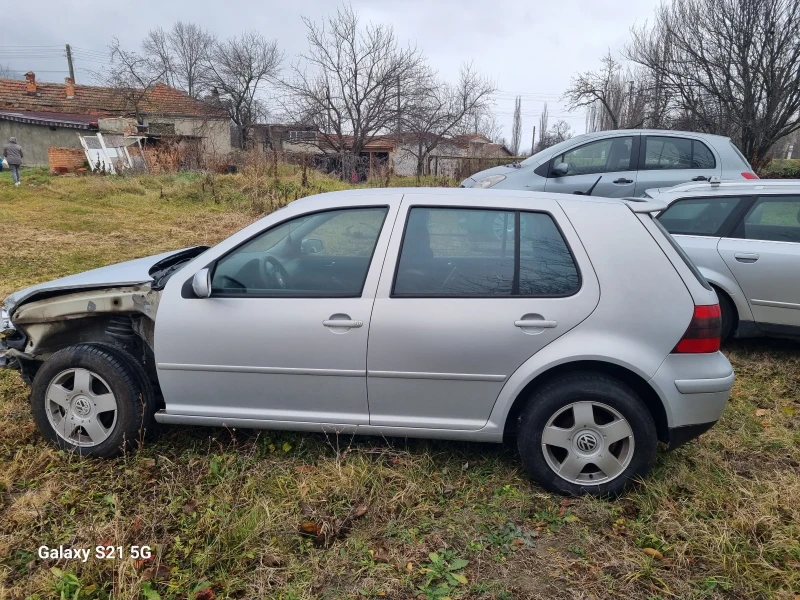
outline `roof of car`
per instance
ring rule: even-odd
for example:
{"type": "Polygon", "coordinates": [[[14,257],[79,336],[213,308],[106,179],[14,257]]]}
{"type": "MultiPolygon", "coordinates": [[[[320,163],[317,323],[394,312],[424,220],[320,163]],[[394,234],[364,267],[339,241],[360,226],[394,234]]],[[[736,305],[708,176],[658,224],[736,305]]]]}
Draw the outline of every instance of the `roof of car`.
{"type": "Polygon", "coordinates": [[[777,180],[768,180],[758,179],[756,180],[729,180],[716,183],[704,182],[692,182],[680,184],[669,188],[653,188],[645,192],[649,197],[654,198],[661,196],[672,196],[686,194],[728,194],[736,192],[748,192],[777,193],[789,191],[800,191],[800,179],[792,180],[787,179],[777,180]]]}
{"type": "Polygon", "coordinates": [[[565,194],[549,192],[539,192],[520,190],[476,189],[472,188],[398,187],[396,188],[370,188],[346,190],[329,192],[296,200],[295,202],[302,202],[313,198],[341,196],[351,197],[356,196],[378,196],[394,194],[401,195],[431,195],[449,197],[473,197],[507,198],[552,199],[587,202],[618,203],[619,199],[595,196],[583,196],[575,194],[565,194]]]}
{"type": "Polygon", "coordinates": [[[649,129],[620,129],[618,130],[609,130],[590,132],[583,134],[586,138],[607,136],[607,135],[632,134],[659,135],[684,135],[695,136],[705,138],[715,138],[721,140],[728,140],[728,137],[715,134],[677,130],[649,129]]]}

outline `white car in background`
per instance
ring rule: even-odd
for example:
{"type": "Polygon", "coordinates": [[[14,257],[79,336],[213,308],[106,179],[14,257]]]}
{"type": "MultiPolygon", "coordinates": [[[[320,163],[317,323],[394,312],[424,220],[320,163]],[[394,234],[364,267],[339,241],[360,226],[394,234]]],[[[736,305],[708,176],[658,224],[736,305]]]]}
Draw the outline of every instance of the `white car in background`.
{"type": "Polygon", "coordinates": [[[732,334],[738,337],[770,336],[800,338],[800,180],[757,180],[690,183],[663,189],[647,190],[646,196],[666,202],[670,206],[658,215],[658,220],[683,248],[706,279],[714,286],[720,299],[723,339],[732,334]]]}

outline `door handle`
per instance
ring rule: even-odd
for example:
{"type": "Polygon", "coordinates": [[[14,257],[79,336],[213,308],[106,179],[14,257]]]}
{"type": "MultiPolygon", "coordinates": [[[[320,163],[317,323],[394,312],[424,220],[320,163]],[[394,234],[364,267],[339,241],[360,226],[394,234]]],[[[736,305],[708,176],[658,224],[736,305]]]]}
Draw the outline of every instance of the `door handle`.
{"type": "Polygon", "coordinates": [[[325,327],[332,328],[359,328],[363,326],[363,321],[358,320],[336,319],[325,319],[322,323],[325,327]]]}
{"type": "Polygon", "coordinates": [[[615,184],[629,184],[633,183],[633,180],[625,178],[619,178],[615,180],[612,182],[615,184]]]}
{"type": "Polygon", "coordinates": [[[557,321],[552,320],[534,319],[526,319],[522,320],[518,320],[514,322],[514,325],[519,328],[555,328],[557,325],[557,321]]]}
{"type": "Polygon", "coordinates": [[[759,254],[753,253],[735,253],[734,255],[735,259],[739,262],[746,263],[752,263],[756,262],[759,258],[759,254]]]}
{"type": "Polygon", "coordinates": [[[695,177],[690,181],[708,181],[710,178],[705,177],[705,176],[700,175],[695,177]]]}

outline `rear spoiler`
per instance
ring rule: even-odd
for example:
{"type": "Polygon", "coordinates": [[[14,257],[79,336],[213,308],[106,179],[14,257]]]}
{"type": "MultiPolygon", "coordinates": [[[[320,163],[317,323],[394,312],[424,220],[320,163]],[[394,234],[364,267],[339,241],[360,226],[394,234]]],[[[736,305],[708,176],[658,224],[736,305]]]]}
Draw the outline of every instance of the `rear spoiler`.
{"type": "Polygon", "coordinates": [[[622,198],[622,201],[635,213],[650,213],[663,211],[669,206],[665,201],[648,198],[637,198],[631,197],[629,198],[622,198]]]}

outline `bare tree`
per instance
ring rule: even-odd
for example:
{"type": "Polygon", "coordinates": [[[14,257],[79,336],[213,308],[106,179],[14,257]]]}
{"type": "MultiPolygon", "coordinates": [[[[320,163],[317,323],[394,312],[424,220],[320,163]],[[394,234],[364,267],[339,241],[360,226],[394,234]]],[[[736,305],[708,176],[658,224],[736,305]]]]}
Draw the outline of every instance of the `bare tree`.
{"type": "Polygon", "coordinates": [[[367,143],[377,135],[397,127],[411,99],[403,90],[412,87],[423,63],[423,57],[417,49],[409,46],[401,47],[391,26],[371,24],[362,25],[358,15],[350,5],[343,5],[332,15],[317,23],[303,17],[307,30],[308,50],[292,68],[290,76],[283,82],[287,93],[287,112],[296,115],[298,120],[315,124],[321,129],[326,149],[340,153],[343,175],[353,171],[367,143]]]}
{"type": "Polygon", "coordinates": [[[547,102],[545,102],[543,106],[542,113],[540,114],[539,129],[539,140],[536,146],[537,147],[531,151],[534,153],[546,148],[547,134],[549,115],[547,102]]]}
{"type": "Polygon", "coordinates": [[[519,155],[522,131],[521,114],[521,96],[517,96],[515,102],[515,106],[512,127],[512,133],[510,149],[515,156],[519,155]]]}
{"type": "Polygon", "coordinates": [[[265,104],[260,95],[264,86],[269,82],[275,80],[283,57],[276,41],[266,39],[259,33],[251,31],[224,41],[214,41],[210,48],[202,77],[208,87],[218,92],[221,104],[237,127],[240,144],[243,148],[247,146],[252,125],[264,114],[265,104]]]}
{"type": "Polygon", "coordinates": [[[193,98],[199,98],[205,90],[204,82],[209,60],[209,53],[215,42],[214,35],[195,24],[177,21],[167,33],[162,27],[153,28],[146,36],[142,44],[143,52],[155,62],[161,65],[165,73],[166,83],[184,91],[193,98]]]}
{"type": "Polygon", "coordinates": [[[427,160],[444,139],[460,130],[474,113],[485,112],[489,105],[491,95],[495,90],[494,84],[488,79],[477,73],[471,64],[462,65],[458,82],[455,86],[444,82],[426,66],[422,67],[415,78],[415,84],[410,93],[411,98],[401,119],[402,139],[408,142],[407,150],[417,161],[416,171],[418,176],[425,174],[427,160]]]}
{"type": "Polygon", "coordinates": [[[0,64],[0,78],[5,79],[19,79],[20,75],[17,71],[13,70],[10,65],[6,63],[7,64],[0,64]]]}
{"type": "Polygon", "coordinates": [[[624,93],[620,84],[621,66],[611,55],[610,50],[602,60],[602,68],[598,71],[589,71],[575,76],[563,97],[569,104],[569,109],[573,110],[582,107],[591,107],[599,104],[602,108],[602,115],[608,118],[611,123],[610,129],[620,129],[624,99],[624,93]]]}
{"type": "Polygon", "coordinates": [[[800,128],[800,37],[797,26],[800,15],[800,0],[675,0],[658,7],[653,25],[633,29],[633,40],[626,51],[627,57],[649,71],[666,88],[671,114],[685,126],[701,131],[731,135],[756,169],[768,160],[770,149],[776,141],[800,128]]]}
{"type": "Polygon", "coordinates": [[[118,39],[113,37],[110,47],[110,67],[108,71],[94,74],[96,78],[106,85],[115,89],[120,99],[121,108],[127,112],[132,113],[138,120],[142,111],[142,107],[154,86],[164,79],[166,71],[163,65],[149,56],[122,49],[118,39]]]}

